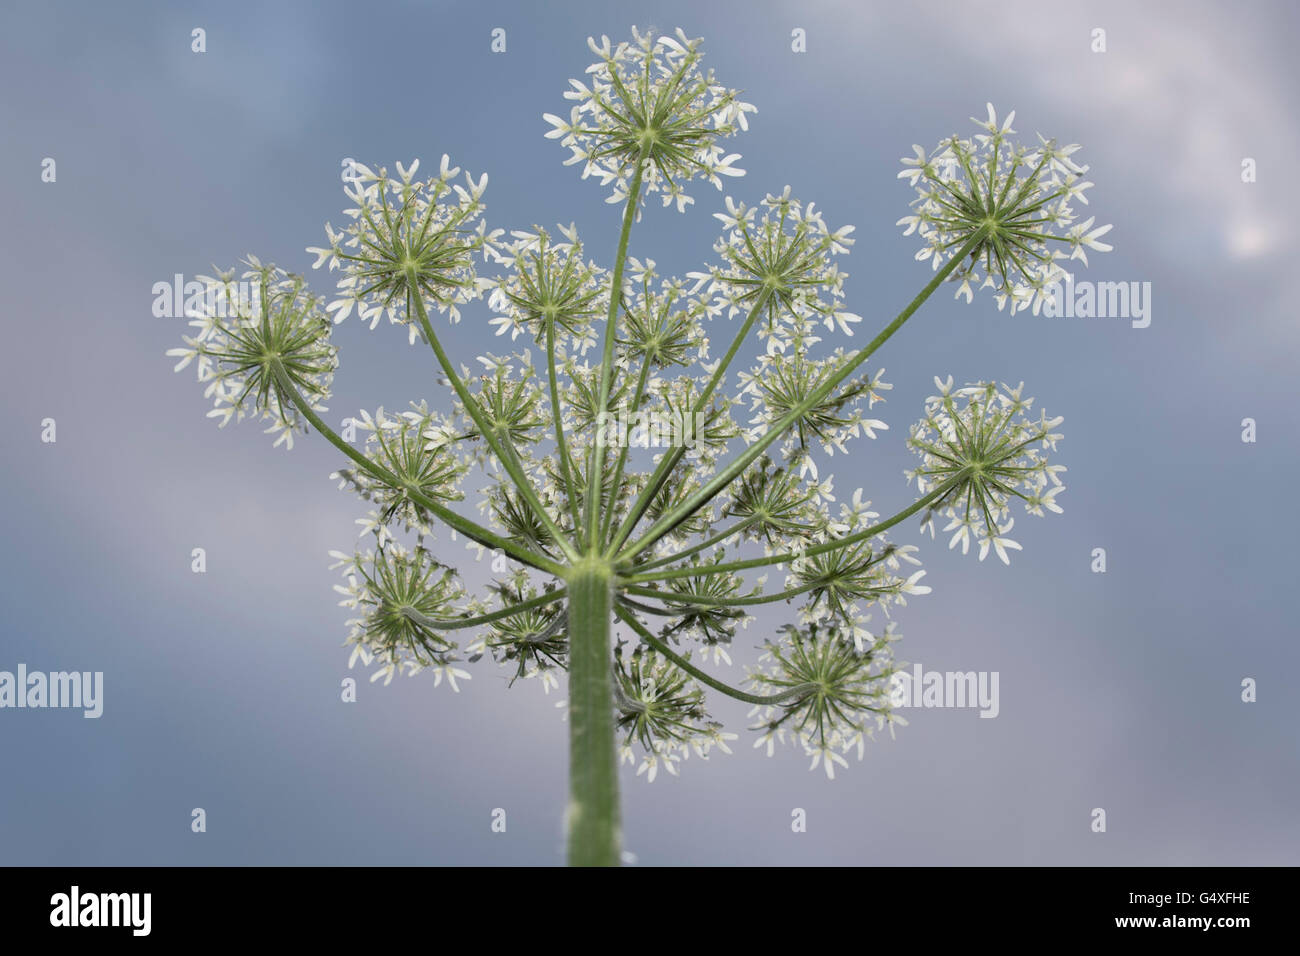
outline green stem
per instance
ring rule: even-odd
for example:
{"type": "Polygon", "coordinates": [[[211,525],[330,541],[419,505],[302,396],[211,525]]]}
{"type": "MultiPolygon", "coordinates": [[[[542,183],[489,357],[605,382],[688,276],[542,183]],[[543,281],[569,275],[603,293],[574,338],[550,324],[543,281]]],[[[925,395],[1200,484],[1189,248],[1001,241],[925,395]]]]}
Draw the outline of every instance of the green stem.
{"type": "Polygon", "coordinates": [[[691,547],[676,553],[639,565],[637,569],[639,573],[684,559],[718,544],[761,521],[762,515],[756,514],[734,524],[730,527],[691,547]]]}
{"type": "MultiPolygon", "coordinates": [[[[432,328],[422,297],[412,293],[408,298],[408,304],[413,303],[420,326],[439,363],[453,388],[487,444],[500,462],[526,503],[569,559],[574,560],[578,555],[568,538],[550,516],[511,450],[502,447],[478,405],[461,378],[432,328]]],[[[411,282],[414,287],[416,278],[412,269],[411,282]]]]}
{"type": "Polygon", "coordinates": [[[570,799],[567,816],[568,864],[579,866],[616,866],[620,861],[620,822],[610,639],[613,595],[611,570],[605,562],[585,561],[571,567],[568,578],[569,602],[569,667],[570,799]]]}
{"type": "MultiPolygon", "coordinates": [[[[636,500],[621,524],[609,550],[611,554],[617,552],[623,545],[652,502],[671,472],[681,460],[686,450],[684,443],[665,454],[641,493],[636,500]]],[[[725,355],[719,363],[694,405],[689,426],[693,431],[696,415],[702,412],[761,312],[768,307],[770,296],[764,291],[759,297],[725,355]]]]}
{"type": "Polygon", "coordinates": [[[462,629],[481,625],[522,613],[563,599],[567,592],[563,587],[554,591],[490,612],[471,617],[444,619],[431,618],[409,607],[403,608],[402,613],[409,619],[422,626],[437,630],[445,630],[462,629]]]}
{"type": "Polygon", "coordinates": [[[621,429],[621,445],[615,468],[611,494],[610,506],[602,522],[600,541],[606,540],[616,512],[621,484],[629,451],[631,431],[635,428],[635,422],[639,413],[651,367],[648,355],[643,360],[631,409],[632,422],[626,430],[621,429]]]}
{"type": "Polygon", "coordinates": [[[741,701],[757,705],[777,704],[815,689],[816,685],[810,684],[799,685],[788,690],[774,695],[755,695],[733,687],[711,676],[691,663],[687,658],[674,652],[665,642],[656,637],[638,621],[630,611],[620,607],[615,609],[618,616],[631,627],[642,639],[659,653],[702,683],[728,696],[741,701]]]}
{"type": "MultiPolygon", "coordinates": [[[[643,167],[642,158],[638,156],[635,170],[629,188],[611,282],[596,413],[607,412],[613,376],[614,350],[617,334],[617,323],[622,293],[622,282],[631,230],[636,218],[642,182],[643,167]]],[[[599,518],[605,451],[603,442],[593,440],[584,518],[587,546],[593,554],[599,547],[599,518]]]]}
{"type": "Polygon", "coordinates": [[[628,585],[623,589],[629,593],[645,597],[655,597],[665,602],[691,608],[753,606],[787,600],[829,583],[832,579],[821,579],[776,593],[755,595],[732,598],[722,598],[685,592],[675,592],[635,585],[628,585]]]}
{"type": "Polygon", "coordinates": [[[984,242],[987,227],[982,226],[962,247],[898,316],[869,343],[842,363],[839,369],[784,416],[762,437],[753,443],[724,470],[706,483],[684,502],[663,515],[644,535],[617,556],[617,562],[630,560],[648,548],[709,502],[733,481],[778,438],[782,435],[864,362],[902,326],[964,260],[984,242]]]}
{"type": "Polygon", "coordinates": [[[547,319],[546,341],[547,345],[548,381],[556,440],[563,478],[573,523],[573,531],[576,536],[581,526],[576,486],[572,474],[569,451],[562,424],[562,415],[558,387],[558,372],[555,359],[555,322],[553,316],[547,319]]]}
{"type": "Polygon", "coordinates": [[[630,575],[619,578],[622,584],[638,584],[672,578],[702,576],[721,573],[731,573],[756,568],[788,563],[797,557],[810,557],[841,548],[851,546],[888,530],[941,498],[965,476],[963,472],[926,495],[890,518],[857,532],[814,545],[796,555],[789,553],[780,553],[763,557],[717,564],[693,565],[630,575]]]}
{"type": "Polygon", "coordinates": [[[402,482],[352,447],[327,425],[303,398],[281,365],[277,360],[273,366],[273,374],[282,393],[287,396],[318,432],[369,475],[403,492],[414,502],[427,510],[453,529],[484,546],[501,551],[529,566],[562,577],[564,567],[549,558],[531,551],[450,510],[417,490],[404,486],[402,482]]]}

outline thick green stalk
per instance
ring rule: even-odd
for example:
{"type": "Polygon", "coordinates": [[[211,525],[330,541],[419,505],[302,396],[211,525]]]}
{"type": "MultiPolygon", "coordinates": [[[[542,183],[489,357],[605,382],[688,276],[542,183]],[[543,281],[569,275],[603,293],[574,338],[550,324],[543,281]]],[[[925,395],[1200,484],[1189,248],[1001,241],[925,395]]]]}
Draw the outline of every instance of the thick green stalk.
{"type": "Polygon", "coordinates": [[[582,866],[615,866],[620,862],[620,820],[613,698],[611,643],[610,639],[613,597],[611,568],[603,561],[585,560],[571,567],[568,576],[569,606],[569,705],[570,743],[570,800],[567,814],[568,864],[582,866]]]}
{"type": "MultiPolygon", "coordinates": [[[[636,218],[642,183],[642,158],[638,156],[635,170],[629,188],[610,286],[610,296],[602,357],[600,384],[596,414],[607,412],[614,371],[614,357],[618,318],[622,294],[622,281],[631,231],[636,218]]],[[[601,442],[593,439],[584,517],[585,531],[588,549],[594,554],[599,548],[600,510],[605,452],[605,445],[601,442]]]]}

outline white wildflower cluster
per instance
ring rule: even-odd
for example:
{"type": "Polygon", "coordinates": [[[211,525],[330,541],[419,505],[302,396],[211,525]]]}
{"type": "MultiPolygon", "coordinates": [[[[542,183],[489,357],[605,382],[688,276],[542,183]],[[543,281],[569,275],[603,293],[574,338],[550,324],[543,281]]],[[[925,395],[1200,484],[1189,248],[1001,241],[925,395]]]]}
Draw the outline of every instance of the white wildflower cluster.
{"type": "Polygon", "coordinates": [[[898,175],[917,189],[911,214],[899,220],[908,235],[916,232],[924,243],[915,258],[930,261],[935,271],[966,249],[966,257],[950,278],[960,283],[956,294],[971,302],[974,288],[992,288],[1000,309],[1006,307],[1011,313],[1031,307],[1036,314],[1051,294],[1053,285],[1068,277],[1060,261],[1078,259],[1087,265],[1087,250],[1108,251],[1113,247],[1099,240],[1112,226],[1094,227],[1093,216],[1079,223],[1072,201],[1087,204],[1086,191],[1094,184],[1084,179],[1087,169],[1072,158],[1079,145],[1061,145],[1038,134],[1038,145],[1025,146],[1011,139],[1014,110],[1000,124],[991,103],[986,120],[972,119],[982,131],[969,139],[951,135],[928,153],[918,144],[898,175]]]}
{"type": "Polygon", "coordinates": [[[565,165],[582,164],[582,178],[597,177],[603,186],[614,186],[608,200],[614,204],[627,198],[634,175],[641,172],[641,196],[661,192],[664,206],[675,204],[682,211],[694,201],[683,189],[693,179],[700,176],[721,189],[721,177],[744,175],[734,164],[740,155],[726,152],[719,141],[749,127],[745,115],[756,108],[739,100],[737,91],[721,86],[711,70],[701,70],[700,40],[688,38],[679,28],[674,37],[633,30],[633,40],[613,44],[607,36],[588,40],[589,48],[600,59],[587,69],[588,83],[573,79],[565,97],[573,102],[568,119],[547,113],[543,118],[554,128],[545,135],[572,151],[565,165]]]}
{"type": "MultiPolygon", "coordinates": [[[[365,434],[362,446],[363,453],[374,466],[372,474],[360,468],[344,468],[330,476],[340,481],[340,488],[350,488],[364,500],[374,502],[382,510],[376,525],[384,527],[399,523],[424,535],[431,534],[433,519],[427,509],[427,501],[445,503],[464,499],[460,481],[471,466],[456,454],[453,438],[457,431],[454,420],[430,411],[425,402],[413,403],[408,411],[393,415],[378,407],[374,415],[364,410],[352,418],[352,427],[365,434]]],[[[382,547],[386,539],[381,536],[379,542],[382,547]]]]}
{"type": "Polygon", "coordinates": [[[531,335],[538,344],[545,344],[550,330],[558,355],[581,355],[598,342],[593,323],[606,315],[608,307],[609,281],[605,271],[584,257],[583,246],[574,225],[557,227],[561,238],[558,242],[544,229],[512,232],[513,241],[500,245],[497,254],[500,262],[506,266],[506,273],[494,283],[487,303],[496,315],[490,322],[498,336],[509,333],[512,341],[522,334],[531,335]]]}
{"type": "MultiPolygon", "coordinates": [[[[506,607],[529,604],[526,610],[488,622],[484,631],[465,648],[471,663],[487,652],[499,663],[513,670],[510,683],[520,679],[537,680],[546,694],[559,686],[558,674],[566,670],[568,657],[567,610],[563,599],[545,600],[555,591],[554,584],[540,590],[521,573],[494,588],[506,607]]],[[[486,605],[475,605],[475,612],[485,611],[486,605]]]]}
{"type": "Polygon", "coordinates": [[[767,352],[803,352],[820,340],[818,327],[852,336],[852,326],[861,321],[861,316],[842,310],[846,274],[838,268],[832,257],[847,254],[852,244],[853,225],[832,230],[811,202],[806,206],[786,187],[780,195],[767,194],[758,210],[726,198],[726,212],[714,214],[725,230],[713,248],[723,261],[706,272],[689,273],[699,287],[707,284],[709,292],[716,297],[715,310],[726,309],[729,316],[756,310],[765,319],[759,327],[759,337],[767,342],[767,352]]]}
{"type": "Polygon", "coordinates": [[[817,463],[809,452],[816,445],[828,455],[847,453],[849,441],[859,437],[875,438],[877,430],[888,430],[888,424],[868,413],[893,386],[883,381],[883,368],[874,375],[865,374],[845,378],[819,398],[817,393],[838,374],[847,359],[843,349],[838,349],[824,358],[811,358],[801,351],[761,356],[752,371],[740,375],[740,394],[749,398],[751,417],[746,437],[752,441],[783,420],[789,420],[782,450],[787,462],[798,465],[801,475],[810,474],[815,481],[818,474],[817,463]]]}
{"type": "Polygon", "coordinates": [[[847,767],[845,755],[855,750],[860,760],[865,753],[865,740],[884,727],[907,722],[891,712],[890,679],[895,670],[891,645],[900,638],[891,625],[862,651],[833,628],[785,626],[786,638],[779,643],[769,642],[757,668],[750,670],[750,684],[757,694],[786,696],[781,702],[756,705],[751,712],[759,736],[754,745],[772,755],[777,744],[792,743],[801,747],[811,759],[810,770],[822,765],[828,777],[833,779],[836,766],[847,767]]]}
{"type": "Polygon", "coordinates": [[[648,362],[652,370],[665,370],[675,366],[688,371],[697,359],[708,358],[708,343],[704,324],[714,305],[708,297],[691,294],[683,281],[675,278],[659,278],[654,271],[655,261],[630,259],[633,290],[624,294],[624,314],[619,343],[628,359],[642,359],[648,362]]]}
{"type": "Polygon", "coordinates": [[[353,555],[331,552],[346,581],[334,589],[344,596],[339,605],[353,610],[358,616],[348,621],[350,632],[346,645],[353,647],[348,666],[378,664],[370,679],[389,683],[397,673],[415,674],[431,668],[439,685],[445,676],[453,690],[459,690],[457,679],[470,679],[470,674],[455,664],[460,660],[456,643],[448,637],[443,623],[464,593],[453,570],[437,562],[424,548],[408,549],[393,541],[383,548],[353,555]]]}
{"type": "Polygon", "coordinates": [[[864,637],[867,617],[862,614],[866,607],[878,605],[887,616],[891,605],[906,606],[906,595],[922,595],[930,592],[930,587],[918,583],[927,573],[923,570],[910,570],[922,563],[915,557],[916,547],[891,544],[883,533],[857,544],[818,551],[816,544],[792,560],[785,587],[807,593],[806,603],[800,610],[800,622],[837,628],[861,647],[864,637]]]}
{"type": "Polygon", "coordinates": [[[679,764],[693,753],[705,760],[715,746],[727,755],[731,753],[728,742],[737,739],[737,734],[725,732],[717,722],[710,719],[705,711],[703,691],[683,670],[648,648],[640,647],[625,660],[620,648],[615,661],[615,693],[618,727],[625,737],[619,749],[621,762],[636,762],[635,743],[641,752],[637,773],[653,783],[661,769],[674,776],[679,773],[679,764]]]}
{"type": "Polygon", "coordinates": [[[1058,476],[1066,467],[1049,463],[1047,454],[1063,436],[1054,431],[1064,420],[1060,417],[1050,418],[1042,412],[1035,418],[1029,413],[1034,399],[1022,397],[1023,383],[1014,388],[985,381],[954,389],[951,375],[945,382],[935,378],[940,393],[926,399],[926,417],[912,427],[908,445],[921,459],[918,467],[906,473],[922,493],[948,488],[926,513],[923,526],[933,535],[936,516],[950,519],[942,531],[951,532],[950,549],[961,543],[963,554],[977,541],[981,561],[993,550],[1004,563],[1009,563],[1008,549],[1020,550],[1022,545],[1008,537],[1014,523],[1009,506],[1012,499],[1019,499],[1029,514],[1041,516],[1047,511],[1062,512],[1055,498],[1065,488],[1058,476]]]}
{"type": "Polygon", "coordinates": [[[327,308],[339,323],[354,311],[374,329],[384,315],[391,323],[407,325],[412,344],[422,335],[412,299],[434,305],[454,322],[460,320],[459,306],[481,296],[493,283],[477,275],[474,263],[476,253],[489,258],[503,231],[489,232],[482,218],[485,208],[482,197],[487,185],[486,173],[477,181],[466,172],[464,185],[452,181],[461,172],[443,155],[438,177],[416,180],[418,158],[408,168],[397,162],[395,178],[383,166],[377,171],[358,163],[344,192],[355,205],[343,211],[353,221],[339,231],[326,223],[329,246],[307,248],[318,257],[313,265],[343,272],[337,284],[339,295],[327,308]]]}
{"type": "Polygon", "coordinates": [[[217,418],[221,427],[249,416],[271,421],[265,432],[276,435],[275,444],[292,448],[294,430],[306,430],[305,418],[288,388],[294,388],[313,411],[324,411],[338,363],[337,348],[329,342],[330,326],[320,299],[309,292],[303,279],[250,256],[238,283],[233,270],[222,272],[216,277],[198,277],[209,291],[198,308],[186,310],[195,334],[183,336],[184,347],[169,349],[166,354],[177,359],[176,372],[194,362],[199,382],[205,385],[204,395],[214,402],[208,417],[217,418]],[[243,289],[253,288],[253,296],[241,294],[243,289]]]}

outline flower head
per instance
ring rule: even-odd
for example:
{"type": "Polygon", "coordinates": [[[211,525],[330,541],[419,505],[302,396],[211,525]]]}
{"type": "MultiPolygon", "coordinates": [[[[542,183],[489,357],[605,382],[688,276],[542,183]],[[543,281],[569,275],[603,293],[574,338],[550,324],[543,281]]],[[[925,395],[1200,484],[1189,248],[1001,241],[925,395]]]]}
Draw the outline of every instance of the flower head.
{"type": "Polygon", "coordinates": [[[774,743],[790,739],[800,744],[811,758],[813,770],[820,764],[831,779],[836,765],[847,766],[843,754],[890,720],[889,679],[894,670],[890,644],[898,638],[891,628],[861,652],[836,628],[819,628],[816,624],[804,629],[789,625],[782,628],[787,637],[779,643],[767,643],[761,667],[751,672],[751,684],[757,694],[786,695],[783,701],[757,706],[752,713],[760,719],[754,729],[762,732],[754,747],[766,746],[770,755],[774,743]]]}
{"type": "Polygon", "coordinates": [[[401,521],[427,534],[433,521],[423,501],[445,503],[464,499],[459,483],[470,467],[453,453],[450,443],[436,439],[446,429],[443,420],[422,404],[412,404],[412,410],[395,416],[387,415],[381,406],[373,418],[367,412],[352,420],[367,433],[363,452],[385,479],[358,469],[342,469],[334,475],[366,500],[376,502],[382,509],[382,523],[401,521]]]}
{"type": "Polygon", "coordinates": [[[845,273],[839,270],[832,257],[845,254],[853,244],[851,225],[832,231],[811,203],[805,207],[787,188],[779,195],[768,194],[762,202],[760,211],[726,198],[727,212],[715,214],[726,230],[714,247],[724,263],[697,278],[710,280],[710,289],[732,314],[760,307],[766,318],[766,335],[774,338],[782,349],[803,331],[806,336],[808,326],[822,325],[852,335],[851,325],[861,321],[859,316],[841,310],[845,273]]]}
{"type": "Polygon", "coordinates": [[[583,179],[595,174],[604,185],[615,184],[610,201],[617,202],[627,195],[631,178],[640,170],[643,193],[662,192],[665,207],[675,202],[680,211],[693,201],[682,188],[697,175],[721,188],[720,176],[744,174],[732,166],[739,154],[726,154],[718,141],[748,127],[745,114],[755,108],[738,100],[738,93],[719,84],[711,70],[701,70],[700,40],[688,38],[679,28],[675,37],[634,31],[632,41],[612,44],[607,36],[587,43],[599,60],[588,68],[589,85],[573,79],[565,97],[575,102],[567,120],[549,113],[543,117],[553,128],[546,137],[558,139],[572,154],[566,164],[583,163],[583,179]]]}
{"type": "Polygon", "coordinates": [[[915,258],[930,261],[935,271],[964,250],[964,259],[951,278],[960,283],[957,295],[972,299],[972,288],[992,287],[999,304],[1014,312],[1041,300],[1047,287],[1068,275],[1059,260],[1080,259],[1087,265],[1086,250],[1107,251],[1112,247],[1098,240],[1112,227],[1092,228],[1093,218],[1076,227],[1072,199],[1087,204],[1086,190],[1094,184],[1083,179],[1088,168],[1073,161],[1078,145],[1062,146],[1040,135],[1038,145],[1025,146],[1011,140],[1014,110],[1000,124],[991,103],[986,120],[973,120],[982,131],[971,138],[949,136],[930,153],[914,145],[914,156],[902,159],[905,167],[898,177],[907,179],[919,194],[912,204],[912,214],[899,220],[907,235],[917,232],[925,244],[915,258]]]}
{"type": "Polygon", "coordinates": [[[704,341],[701,320],[707,309],[707,302],[687,296],[681,281],[664,279],[656,290],[647,278],[640,290],[625,303],[621,337],[619,342],[633,358],[650,362],[652,367],[681,366],[688,367],[704,341]]]}
{"type": "MultiPolygon", "coordinates": [[[[565,668],[568,662],[567,610],[559,600],[491,622],[489,632],[483,642],[499,662],[515,667],[511,682],[520,678],[531,678],[565,668]]],[[[503,587],[500,593],[508,606],[539,597],[537,589],[529,586],[523,591],[512,591],[503,587]]]]}
{"type": "Polygon", "coordinates": [[[773,469],[771,459],[764,455],[755,467],[746,472],[736,486],[724,514],[738,517],[752,526],[752,536],[761,536],[769,545],[778,544],[785,535],[796,536],[809,533],[824,523],[820,510],[811,501],[813,494],[802,485],[796,474],[784,469],[773,469]]]}
{"type": "Polygon", "coordinates": [[[922,525],[933,534],[936,514],[950,519],[943,531],[952,533],[950,549],[960,543],[965,554],[973,541],[978,541],[980,561],[993,549],[1004,563],[1009,563],[1007,548],[1019,550],[1021,545],[1006,536],[1013,526],[1009,505],[1012,498],[1020,498],[1029,514],[1041,515],[1045,509],[1060,513],[1055,497],[1064,487],[1057,474],[1065,467],[1049,464],[1046,452],[1054,450],[1061,435],[1053,431],[1064,419],[1030,415],[1033,398],[1022,398],[1023,383],[1014,389],[985,381],[953,390],[951,376],[946,382],[935,379],[941,393],[926,400],[926,417],[912,427],[908,445],[922,459],[919,467],[906,473],[924,494],[939,488],[947,489],[929,508],[922,525]]]}
{"type": "Polygon", "coordinates": [[[248,267],[237,283],[233,269],[214,278],[203,277],[208,292],[201,307],[187,313],[198,333],[183,337],[185,347],[168,350],[167,355],[178,358],[177,372],[194,361],[199,379],[215,406],[208,416],[220,419],[220,425],[254,415],[273,421],[267,432],[278,434],[275,444],[292,447],[294,430],[307,426],[286,385],[292,386],[314,410],[323,411],[338,363],[337,348],[330,343],[330,325],[319,298],[309,293],[302,278],[249,256],[248,267]]]}
{"type": "MultiPolygon", "coordinates": [[[[427,667],[444,667],[456,660],[457,645],[438,626],[441,620],[449,617],[455,601],[464,594],[452,570],[437,563],[426,549],[408,550],[395,542],[380,550],[358,554],[343,565],[347,584],[335,587],[344,597],[340,605],[354,609],[359,615],[349,622],[351,633],[347,643],[355,647],[352,663],[359,659],[368,664],[377,659],[382,669],[372,677],[384,676],[389,682],[394,674],[404,671],[413,674],[427,667]]],[[[448,676],[466,676],[462,672],[448,676]]]]}
{"type": "Polygon", "coordinates": [[[715,743],[726,749],[724,740],[719,737],[720,726],[709,718],[705,710],[703,691],[684,671],[649,648],[641,646],[625,658],[620,647],[615,650],[615,693],[617,726],[624,734],[623,752],[625,761],[632,759],[634,744],[642,749],[642,764],[637,773],[647,773],[650,781],[654,780],[661,764],[672,774],[677,774],[677,763],[692,750],[704,757],[715,743]]]}
{"type": "Polygon", "coordinates": [[[745,389],[753,398],[752,408],[755,413],[752,422],[758,434],[782,420],[794,415],[790,426],[801,450],[806,449],[812,439],[818,439],[823,447],[845,450],[845,441],[862,433],[873,438],[875,429],[887,429],[888,425],[880,420],[867,418],[861,405],[870,406],[881,400],[879,392],[891,387],[881,381],[879,371],[874,378],[865,374],[850,378],[823,398],[817,398],[818,392],[840,372],[845,359],[839,352],[822,359],[810,359],[801,350],[790,354],[775,354],[762,357],[756,370],[749,378],[745,389]]]}
{"type": "Polygon", "coordinates": [[[593,322],[607,313],[608,283],[604,271],[583,257],[583,246],[574,227],[560,226],[562,241],[557,241],[545,230],[513,233],[514,241],[503,246],[497,257],[509,268],[489,295],[489,305],[500,316],[493,320],[498,336],[510,331],[512,340],[522,332],[530,334],[538,344],[545,342],[549,331],[564,346],[566,337],[581,350],[584,342],[594,344],[593,322]]]}
{"type": "Polygon", "coordinates": [[[354,207],[344,211],[354,221],[339,232],[327,223],[328,247],[307,249],[317,255],[315,267],[341,268],[344,275],[338,282],[340,297],[328,305],[338,323],[354,309],[373,328],[385,314],[392,323],[408,325],[412,343],[421,335],[411,301],[415,297],[458,320],[458,306],[480,295],[489,282],[479,279],[474,268],[475,253],[488,254],[498,235],[488,233],[482,219],[487,175],[476,181],[466,172],[464,186],[452,182],[460,172],[444,154],[438,177],[415,181],[418,159],[405,169],[399,162],[395,179],[382,167],[377,172],[358,164],[356,180],[344,188],[354,207]]]}

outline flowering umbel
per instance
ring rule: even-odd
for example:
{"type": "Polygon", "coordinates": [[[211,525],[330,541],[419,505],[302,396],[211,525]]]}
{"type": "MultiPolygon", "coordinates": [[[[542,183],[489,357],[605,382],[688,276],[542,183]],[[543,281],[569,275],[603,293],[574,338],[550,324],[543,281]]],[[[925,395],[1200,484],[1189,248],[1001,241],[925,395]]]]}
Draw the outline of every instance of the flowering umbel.
{"type": "Polygon", "coordinates": [[[830,779],[834,777],[835,766],[848,766],[843,754],[855,748],[861,751],[864,738],[887,725],[906,722],[892,713],[889,703],[891,674],[895,673],[890,645],[899,638],[891,626],[866,648],[856,647],[841,635],[813,626],[805,630],[787,625],[788,640],[784,643],[769,642],[750,680],[755,687],[772,695],[775,702],[758,706],[751,714],[759,719],[756,728],[762,732],[753,746],[766,747],[770,755],[774,743],[790,738],[800,743],[812,759],[811,768],[821,765],[830,779]]]}
{"type": "MultiPolygon", "coordinates": [[[[712,263],[682,277],[660,276],[654,259],[629,255],[629,236],[650,193],[684,211],[690,181],[741,175],[723,141],[746,128],[751,107],[703,66],[699,40],[634,31],[631,42],[588,41],[598,60],[571,87],[569,119],[546,114],[556,137],[624,210],[612,262],[593,257],[574,226],[491,229],[484,218],[487,177],[464,175],[444,155],[436,177],[417,179],[418,164],[354,168],[342,230],[326,225],[328,245],[308,250],[339,279],[328,306],[298,277],[248,259],[259,296],[228,311],[215,297],[190,317],[197,331],[168,353],[195,365],[221,422],[260,414],[286,444],[294,429],[311,425],[347,460],[332,476],[364,501],[359,548],[334,554],[350,619],[351,662],[375,667],[374,680],[429,671],[456,691],[483,658],[550,692],[565,677],[570,740],[569,860],[612,864],[619,859],[618,763],[630,761],[647,780],[678,773],[686,759],[727,752],[734,737],[708,711],[714,692],[751,704],[758,747],[793,744],[831,777],[875,730],[895,724],[888,691],[897,610],[928,591],[915,546],[890,540],[900,523],[919,515],[923,532],[945,518],[951,544],[1008,560],[1014,498],[1032,515],[1059,511],[1058,419],[1034,413],[1020,386],[942,382],[906,441],[920,462],[908,475],[920,497],[884,518],[861,487],[840,488],[824,462],[889,429],[876,410],[891,387],[867,362],[945,280],[993,288],[1000,305],[1027,309],[1070,260],[1106,248],[1091,220],[1076,225],[1072,205],[1089,187],[1069,145],[1017,146],[991,109],[973,139],[952,137],[904,162],[919,196],[905,222],[937,275],[868,343],[854,334],[863,319],[845,308],[852,226],[829,226],[819,209],[785,189],[752,205],[726,195],[712,263]],[[320,418],[338,361],[329,330],[354,311],[373,328],[385,317],[432,350],[434,376],[450,397],[352,415],[342,436],[320,418]],[[458,361],[446,351],[433,316],[458,321],[464,309],[514,351],[458,361]],[[758,631],[762,655],[738,686],[719,677],[742,630],[758,631]],[[458,571],[453,565],[456,549],[467,546],[483,564],[458,571]],[[787,608],[783,628],[756,609],[787,608]]],[[[209,281],[214,290],[233,291],[234,272],[209,281]]]]}
{"type": "Polygon", "coordinates": [[[292,448],[294,430],[305,428],[301,408],[296,407],[277,371],[295,387],[304,404],[316,411],[324,410],[338,362],[337,349],[329,341],[330,325],[321,307],[323,301],[309,292],[303,279],[249,256],[239,283],[233,270],[200,279],[208,289],[204,307],[188,313],[197,334],[184,337],[185,347],[168,350],[167,355],[179,358],[176,372],[194,362],[198,378],[216,407],[208,415],[219,419],[221,427],[250,415],[272,421],[266,432],[277,434],[275,444],[292,448]],[[251,297],[242,293],[247,287],[253,290],[251,297]]]}
{"type": "Polygon", "coordinates": [[[567,164],[583,163],[583,178],[597,176],[603,185],[615,184],[608,201],[620,202],[628,195],[630,180],[640,172],[642,194],[662,192],[664,207],[675,203],[680,211],[694,201],[683,189],[692,178],[701,177],[721,189],[721,177],[744,174],[732,166],[739,154],[726,154],[719,140],[748,128],[746,114],[756,108],[739,100],[739,92],[720,85],[711,71],[701,69],[700,39],[690,39],[679,29],[674,36],[633,31],[633,41],[614,44],[606,36],[588,41],[590,49],[600,60],[588,68],[589,83],[573,80],[565,97],[575,102],[567,120],[549,113],[544,118],[554,128],[546,134],[572,151],[567,164]]]}
{"type": "Polygon", "coordinates": [[[1000,124],[993,106],[989,103],[987,120],[972,119],[982,131],[971,138],[950,136],[929,153],[917,144],[899,174],[917,189],[912,214],[899,220],[909,235],[916,231],[925,243],[915,258],[930,261],[935,270],[958,255],[965,256],[953,278],[960,283],[957,294],[971,301],[973,288],[992,287],[1000,309],[1006,306],[1010,312],[1032,307],[1036,315],[1053,285],[1069,276],[1059,261],[1079,258],[1086,266],[1088,249],[1107,252],[1112,248],[1099,240],[1112,226],[1093,227],[1093,216],[1078,224],[1072,201],[1087,204],[1086,192],[1093,184],[1083,178],[1088,169],[1072,159],[1079,145],[1060,145],[1039,135],[1037,145],[1027,146],[1012,141],[1014,110],[1000,124]]]}
{"type": "Polygon", "coordinates": [[[489,236],[482,221],[487,175],[477,181],[466,172],[464,186],[453,181],[460,172],[444,154],[438,177],[421,181],[414,179],[420,165],[418,158],[407,169],[396,163],[397,178],[357,163],[345,193],[355,206],[344,211],[353,222],[340,231],[327,224],[328,247],[307,249],[317,255],[315,267],[341,268],[345,275],[338,283],[339,298],[328,305],[336,322],[344,320],[354,308],[372,329],[385,314],[391,322],[408,325],[412,343],[420,334],[411,303],[414,296],[459,320],[459,306],[479,296],[485,287],[473,267],[476,254],[488,255],[496,235],[489,236]]]}
{"type": "Polygon", "coordinates": [[[941,514],[951,520],[943,530],[952,533],[950,549],[960,543],[965,554],[974,539],[979,542],[979,557],[982,561],[992,548],[1004,563],[1009,563],[1008,548],[1020,551],[1021,545],[1006,536],[1014,524],[1008,504],[1013,497],[1020,500],[1029,514],[1042,516],[1045,511],[1062,512],[1054,498],[1065,489],[1058,475],[1066,467],[1048,464],[1047,451],[1054,451],[1061,434],[1052,431],[1064,421],[1041,413],[1035,420],[1030,414],[1033,398],[1022,398],[1023,382],[1014,389],[989,383],[977,383],[954,390],[951,376],[944,382],[935,378],[941,394],[927,398],[925,419],[913,426],[908,445],[923,459],[919,467],[907,473],[921,492],[939,492],[922,523],[933,535],[935,515],[941,514]]]}

